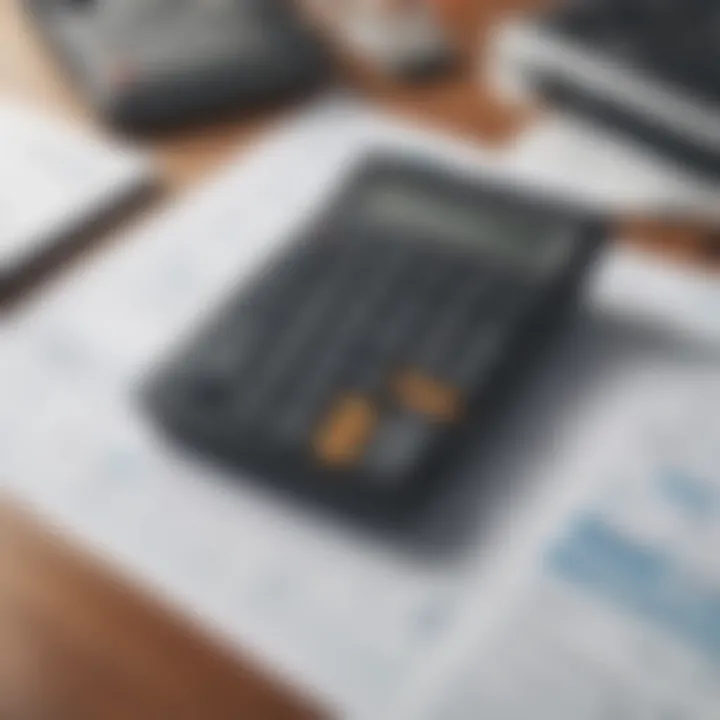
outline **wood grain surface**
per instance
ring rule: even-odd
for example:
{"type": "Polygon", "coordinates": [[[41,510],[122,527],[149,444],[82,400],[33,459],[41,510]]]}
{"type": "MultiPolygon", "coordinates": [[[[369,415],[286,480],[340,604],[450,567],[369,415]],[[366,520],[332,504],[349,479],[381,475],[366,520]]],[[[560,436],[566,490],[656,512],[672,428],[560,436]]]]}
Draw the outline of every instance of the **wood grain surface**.
{"type": "MultiPolygon", "coordinates": [[[[100,564],[79,553],[8,500],[0,501],[0,720],[242,720],[301,720],[320,717],[320,711],[258,666],[256,660],[235,655],[206,638],[189,618],[181,618],[155,599],[147,597],[100,564]]],[[[481,38],[488,38],[497,19],[538,2],[534,0],[446,1],[447,20],[463,50],[460,72],[448,81],[428,87],[407,87],[382,77],[344,57],[342,64],[344,81],[360,89],[379,104],[429,123],[494,143],[505,143],[532,119],[532,114],[503,106],[478,84],[481,38]]],[[[91,261],[90,250],[101,251],[103,242],[122,241],[122,230],[210,175],[238,147],[255,139],[285,111],[277,109],[241,119],[228,119],[200,129],[182,131],[144,143],[157,160],[165,189],[143,213],[80,243],[66,256],[57,257],[32,282],[51,276],[65,263],[91,261]]],[[[71,86],[19,11],[19,0],[0,0],[0,91],[87,126],[95,132],[106,133],[71,86]]],[[[644,219],[627,224],[625,235],[649,250],[708,264],[714,251],[706,228],[670,227],[644,219]]]]}
{"type": "Polygon", "coordinates": [[[256,659],[236,655],[216,640],[210,641],[192,619],[182,617],[112,573],[100,561],[80,552],[7,500],[0,502],[0,719],[5,720],[296,720],[317,720],[322,716],[316,705],[296,691],[291,692],[268,668],[260,670],[256,659]]]}

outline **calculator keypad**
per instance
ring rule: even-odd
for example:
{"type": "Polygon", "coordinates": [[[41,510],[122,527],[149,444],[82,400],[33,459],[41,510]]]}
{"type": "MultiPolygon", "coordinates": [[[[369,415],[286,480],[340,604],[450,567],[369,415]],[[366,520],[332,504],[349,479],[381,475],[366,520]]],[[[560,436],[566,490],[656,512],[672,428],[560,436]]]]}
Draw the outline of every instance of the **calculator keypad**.
{"type": "Polygon", "coordinates": [[[325,217],[311,232],[288,247],[269,268],[231,300],[215,321],[151,388],[154,406],[177,434],[197,448],[235,466],[263,471],[286,484],[300,483],[330,496],[374,501],[373,492],[400,498],[429,469],[479,409],[484,411],[487,394],[540,313],[549,312],[547,293],[571,272],[569,267],[557,267],[556,276],[540,276],[523,266],[513,267],[487,253],[441,243],[418,242],[349,227],[342,213],[325,217]]]}
{"type": "Polygon", "coordinates": [[[216,411],[217,422],[230,423],[230,433],[245,434],[249,427],[263,441],[328,468],[410,469],[422,460],[434,437],[461,421],[501,339],[492,329],[497,320],[494,303],[502,301],[502,285],[479,263],[438,252],[418,251],[388,242],[381,244],[318,240],[303,243],[262,277],[256,288],[240,294],[209,338],[203,340],[208,352],[192,381],[197,413],[216,411]]]}

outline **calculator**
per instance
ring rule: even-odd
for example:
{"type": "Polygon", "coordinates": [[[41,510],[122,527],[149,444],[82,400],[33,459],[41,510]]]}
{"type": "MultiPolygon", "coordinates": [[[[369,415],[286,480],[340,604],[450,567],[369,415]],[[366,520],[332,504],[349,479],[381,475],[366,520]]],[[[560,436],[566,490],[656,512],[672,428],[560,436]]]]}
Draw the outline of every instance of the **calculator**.
{"type": "Polygon", "coordinates": [[[30,16],[67,67],[80,88],[104,118],[126,131],[147,132],[215,117],[219,113],[248,109],[313,89],[330,77],[330,59],[313,29],[291,0],[22,0],[30,16]]]}
{"type": "Polygon", "coordinates": [[[520,87],[540,95],[569,111],[660,154],[678,166],[714,183],[720,178],[720,4],[715,0],[598,0],[591,2],[563,3],[531,20],[513,21],[501,36],[499,55],[504,76],[520,87]]]}
{"type": "Polygon", "coordinates": [[[159,426],[180,444],[240,476],[254,478],[360,516],[397,520],[418,508],[448,479],[448,470],[470,435],[492,425],[506,391],[552,335],[551,328],[578,296],[581,282],[605,236],[604,223],[581,212],[547,204],[404,156],[378,155],[362,164],[305,227],[300,230],[250,283],[238,289],[196,332],[152,372],[143,385],[144,403],[159,426]]]}

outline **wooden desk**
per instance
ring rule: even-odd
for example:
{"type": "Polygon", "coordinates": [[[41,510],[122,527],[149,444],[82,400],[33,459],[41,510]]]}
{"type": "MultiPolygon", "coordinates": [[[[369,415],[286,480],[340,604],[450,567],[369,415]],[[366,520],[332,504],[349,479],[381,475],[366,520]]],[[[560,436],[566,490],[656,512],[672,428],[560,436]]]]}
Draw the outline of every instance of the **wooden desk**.
{"type": "MultiPolygon", "coordinates": [[[[319,711],[255,669],[249,659],[237,657],[202,638],[202,632],[109,575],[107,570],[70,551],[56,538],[39,529],[39,525],[6,502],[0,504],[0,717],[4,720],[122,720],[203,719],[299,720],[319,717],[319,711]]],[[[448,19],[468,53],[467,71],[453,81],[427,89],[405,88],[347,64],[347,77],[382,104],[462,133],[501,143],[508,140],[530,117],[500,105],[478,89],[471,64],[481,28],[488,31],[500,15],[537,0],[488,0],[448,3],[448,19]]],[[[93,118],[20,16],[17,0],[0,0],[0,90],[37,104],[51,112],[95,126],[93,118]]],[[[209,175],[237,145],[254,139],[274,117],[266,114],[242,121],[228,121],[205,129],[180,133],[152,143],[167,190],[161,200],[167,200],[209,175]]],[[[685,228],[654,229],[653,248],[702,259],[696,234],[685,228]]],[[[638,237],[653,236],[645,227],[638,237]]]]}
{"type": "Polygon", "coordinates": [[[311,701],[289,691],[267,671],[261,672],[250,659],[241,657],[208,640],[188,619],[180,618],[110,574],[106,568],[69,548],[60,537],[40,530],[38,524],[9,503],[0,503],[0,717],[4,720],[239,720],[319,720],[321,714],[311,701]]]}

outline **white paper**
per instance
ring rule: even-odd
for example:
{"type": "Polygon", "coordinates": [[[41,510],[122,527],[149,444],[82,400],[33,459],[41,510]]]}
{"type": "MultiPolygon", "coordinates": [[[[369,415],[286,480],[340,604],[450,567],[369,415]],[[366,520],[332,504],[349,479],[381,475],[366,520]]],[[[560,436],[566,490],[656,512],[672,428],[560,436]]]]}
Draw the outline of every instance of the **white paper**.
{"type": "Polygon", "coordinates": [[[474,720],[479,717],[506,720],[529,717],[574,720],[681,718],[703,720],[717,717],[720,700],[720,567],[715,549],[720,537],[720,358],[703,370],[669,366],[631,379],[607,400],[601,417],[604,435],[583,441],[560,476],[566,480],[581,475],[586,492],[575,487],[565,502],[556,497],[530,547],[529,557],[507,588],[502,610],[489,621],[467,606],[434,663],[407,693],[405,710],[396,709],[391,717],[430,720],[474,720]]]}
{"type": "Polygon", "coordinates": [[[469,602],[481,616],[495,611],[493,589],[521,543],[515,528],[559,488],[537,481],[538,468],[546,475],[595,428],[597,411],[639,374],[651,378],[668,363],[660,331],[636,332],[652,314],[652,297],[643,299],[648,312],[631,322],[608,301],[631,291],[642,272],[688,288],[693,299],[673,322],[682,327],[690,315],[689,348],[718,341],[718,287],[709,280],[705,286],[618,254],[608,261],[596,285],[593,317],[570,334],[524,398],[478,481],[444,500],[421,536],[404,544],[369,535],[194,461],[163,442],[145,419],[138,397],[138,382],[175,342],[280,244],[345,172],[368,152],[381,147],[431,154],[465,173],[499,173],[500,156],[410,128],[348,101],[320,104],[286,125],[241,162],[233,162],[217,179],[89,267],[68,275],[62,288],[24,308],[12,328],[0,336],[0,473],[5,490],[28,502],[177,605],[205,621],[208,627],[316,691],[343,717],[381,718],[404,688],[414,686],[469,602]],[[522,486],[521,495],[496,491],[522,486]],[[516,453],[520,437],[526,453],[516,453]]]}
{"type": "Polygon", "coordinates": [[[124,200],[149,181],[150,167],[147,159],[136,152],[82,132],[16,103],[0,100],[0,266],[0,275],[9,273],[25,260],[39,252],[50,243],[65,236],[124,200]]]}

